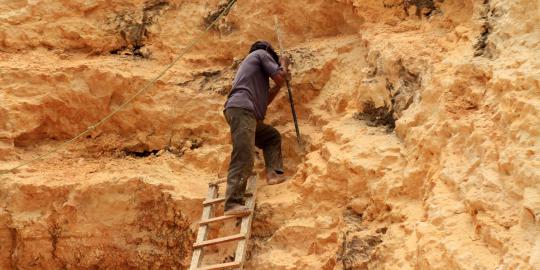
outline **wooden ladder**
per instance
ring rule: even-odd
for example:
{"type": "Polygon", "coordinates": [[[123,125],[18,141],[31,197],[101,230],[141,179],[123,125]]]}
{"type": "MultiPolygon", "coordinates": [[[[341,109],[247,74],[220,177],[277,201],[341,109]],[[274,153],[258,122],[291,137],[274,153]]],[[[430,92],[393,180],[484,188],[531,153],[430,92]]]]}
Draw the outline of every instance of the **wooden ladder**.
{"type": "Polygon", "coordinates": [[[222,216],[214,217],[213,213],[215,209],[215,205],[225,201],[224,197],[218,198],[219,184],[227,182],[225,179],[210,183],[206,200],[203,203],[203,208],[202,217],[200,222],[196,241],[193,246],[193,252],[190,270],[206,270],[229,269],[243,269],[246,257],[247,247],[251,232],[251,227],[255,205],[256,196],[256,176],[251,176],[248,180],[245,197],[245,205],[251,209],[251,214],[244,216],[222,216]],[[224,243],[238,240],[235,256],[235,261],[231,262],[205,266],[201,266],[204,254],[203,247],[224,243]],[[209,240],[207,238],[210,224],[216,222],[228,220],[235,220],[242,217],[240,233],[235,235],[209,240]]]}

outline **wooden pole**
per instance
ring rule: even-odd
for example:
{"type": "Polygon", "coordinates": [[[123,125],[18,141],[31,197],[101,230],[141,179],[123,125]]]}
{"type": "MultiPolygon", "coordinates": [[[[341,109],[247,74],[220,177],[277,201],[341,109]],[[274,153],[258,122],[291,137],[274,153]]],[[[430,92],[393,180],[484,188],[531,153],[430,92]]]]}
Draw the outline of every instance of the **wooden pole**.
{"type": "MultiPolygon", "coordinates": [[[[302,141],[299,128],[298,121],[294,105],[293,97],[292,93],[291,84],[289,78],[286,78],[286,84],[288,92],[289,100],[293,117],[298,144],[300,148],[302,151],[304,150],[302,141]]],[[[274,16],[275,23],[276,27],[276,33],[278,41],[280,48],[280,55],[283,56],[284,54],[284,49],[281,36],[278,17],[274,16]]]]}

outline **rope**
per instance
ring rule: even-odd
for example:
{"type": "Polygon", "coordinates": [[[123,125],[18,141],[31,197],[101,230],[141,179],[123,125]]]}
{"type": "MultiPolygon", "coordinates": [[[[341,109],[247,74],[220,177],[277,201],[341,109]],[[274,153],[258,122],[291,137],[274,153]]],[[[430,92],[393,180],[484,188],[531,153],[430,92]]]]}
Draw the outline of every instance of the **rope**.
{"type": "Polygon", "coordinates": [[[221,18],[228,14],[231,9],[238,0],[229,0],[228,4],[219,15],[211,24],[207,26],[205,30],[193,39],[167,67],[152,80],[149,82],[136,93],[128,99],[115,110],[93,125],[90,126],[83,132],[50,151],[18,165],[10,169],[0,171],[0,176],[11,173],[20,168],[28,165],[40,160],[44,159],[49,156],[58,152],[65,147],[80,138],[86,135],[112,118],[116,114],[121,111],[135,99],[148,90],[152,86],[186,54],[196,45],[200,42],[202,38],[210,29],[214,27],[221,18]]]}

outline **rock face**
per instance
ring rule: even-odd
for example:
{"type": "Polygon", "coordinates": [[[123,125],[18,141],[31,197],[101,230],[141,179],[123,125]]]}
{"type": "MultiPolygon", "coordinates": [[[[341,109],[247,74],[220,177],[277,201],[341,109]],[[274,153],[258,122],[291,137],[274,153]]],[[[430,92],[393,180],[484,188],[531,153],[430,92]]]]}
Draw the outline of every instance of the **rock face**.
{"type": "MultiPolygon", "coordinates": [[[[0,269],[187,269],[207,182],[226,175],[230,149],[228,127],[220,113],[236,69],[253,41],[263,39],[276,43],[273,14],[279,14],[288,54],[293,58],[293,86],[306,152],[299,151],[286,96],[282,93],[270,107],[267,122],[281,130],[288,182],[275,187],[264,184],[262,158],[258,157],[259,189],[253,235],[246,269],[540,269],[540,45],[540,0],[376,1],[345,0],[283,1],[256,0],[240,2],[202,41],[150,89],[106,123],[58,153],[0,178],[0,269]]],[[[0,8],[0,171],[48,152],[109,114],[158,74],[213,19],[226,1],[173,0],[139,1],[3,1],[0,8]]],[[[208,249],[207,263],[231,260],[233,245],[208,249]]],[[[211,231],[211,237],[225,236],[237,229],[233,224],[218,224],[211,231]]]]}
{"type": "Polygon", "coordinates": [[[128,181],[116,182],[106,182],[81,188],[73,185],[57,187],[22,185],[2,190],[2,200],[10,202],[9,207],[4,209],[0,216],[4,226],[1,231],[2,239],[2,269],[32,268],[49,269],[82,268],[86,269],[99,268],[148,268],[155,267],[180,268],[184,264],[177,258],[187,256],[192,238],[188,220],[183,216],[180,207],[171,199],[171,195],[163,193],[159,186],[149,185],[138,179],[133,179],[128,181]]]}

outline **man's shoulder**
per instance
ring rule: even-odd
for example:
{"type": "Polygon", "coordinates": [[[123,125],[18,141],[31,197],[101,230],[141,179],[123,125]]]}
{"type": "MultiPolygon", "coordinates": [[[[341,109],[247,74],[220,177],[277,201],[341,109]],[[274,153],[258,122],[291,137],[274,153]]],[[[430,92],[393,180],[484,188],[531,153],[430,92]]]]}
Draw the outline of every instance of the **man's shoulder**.
{"type": "Polygon", "coordinates": [[[248,57],[252,56],[253,57],[261,57],[259,56],[269,57],[271,58],[272,57],[270,53],[264,50],[260,49],[258,50],[257,50],[249,54],[248,57]]]}
{"type": "Polygon", "coordinates": [[[253,65],[257,65],[261,64],[266,61],[267,61],[269,60],[267,59],[272,57],[265,55],[268,54],[266,51],[262,50],[256,50],[247,55],[243,61],[241,62],[244,64],[253,65]]]}
{"type": "Polygon", "coordinates": [[[243,62],[248,62],[259,61],[260,57],[260,53],[258,52],[261,50],[257,50],[250,53],[244,58],[243,62]]]}

